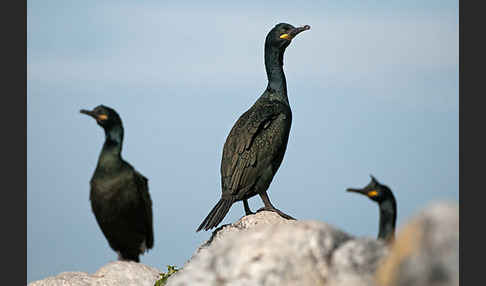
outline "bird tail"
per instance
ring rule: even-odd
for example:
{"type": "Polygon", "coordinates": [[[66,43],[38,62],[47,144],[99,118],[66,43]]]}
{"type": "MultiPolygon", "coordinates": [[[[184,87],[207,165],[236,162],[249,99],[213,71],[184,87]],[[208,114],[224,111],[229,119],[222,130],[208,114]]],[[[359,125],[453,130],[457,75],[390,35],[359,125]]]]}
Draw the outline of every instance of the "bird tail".
{"type": "Polygon", "coordinates": [[[207,231],[208,230],[212,228],[217,226],[223,219],[231,207],[235,200],[232,198],[221,198],[218,202],[213,208],[201,224],[196,231],[197,232],[198,232],[203,229],[207,231]]]}

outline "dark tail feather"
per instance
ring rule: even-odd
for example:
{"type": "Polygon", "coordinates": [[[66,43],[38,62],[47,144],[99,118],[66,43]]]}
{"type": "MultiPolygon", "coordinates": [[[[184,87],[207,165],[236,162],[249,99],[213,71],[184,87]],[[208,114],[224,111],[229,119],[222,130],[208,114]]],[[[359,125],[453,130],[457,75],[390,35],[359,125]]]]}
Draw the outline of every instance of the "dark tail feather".
{"type": "Polygon", "coordinates": [[[228,198],[221,198],[218,202],[213,208],[201,224],[196,231],[197,232],[203,229],[207,231],[208,230],[212,228],[217,226],[223,219],[231,207],[234,202],[235,201],[231,198],[227,199],[228,198]]]}

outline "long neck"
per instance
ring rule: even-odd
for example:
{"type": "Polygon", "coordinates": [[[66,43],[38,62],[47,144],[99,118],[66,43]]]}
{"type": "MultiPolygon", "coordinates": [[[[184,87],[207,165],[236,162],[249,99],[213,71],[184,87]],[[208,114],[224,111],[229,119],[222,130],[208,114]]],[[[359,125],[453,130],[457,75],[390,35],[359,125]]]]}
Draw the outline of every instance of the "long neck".
{"type": "Polygon", "coordinates": [[[396,218],[396,204],[395,199],[391,198],[380,203],[379,206],[380,212],[379,225],[379,229],[378,238],[383,240],[390,241],[394,239],[395,228],[396,218]]]}
{"type": "Polygon", "coordinates": [[[122,125],[118,125],[105,129],[105,142],[98,161],[98,167],[107,168],[117,166],[121,163],[122,159],[121,158],[121,154],[123,139],[123,135],[124,133],[122,125]]]}
{"type": "Polygon", "coordinates": [[[267,91],[274,96],[288,103],[287,91],[286,80],[285,75],[283,69],[283,59],[284,51],[268,45],[265,48],[265,66],[267,74],[268,82],[267,91]]]}

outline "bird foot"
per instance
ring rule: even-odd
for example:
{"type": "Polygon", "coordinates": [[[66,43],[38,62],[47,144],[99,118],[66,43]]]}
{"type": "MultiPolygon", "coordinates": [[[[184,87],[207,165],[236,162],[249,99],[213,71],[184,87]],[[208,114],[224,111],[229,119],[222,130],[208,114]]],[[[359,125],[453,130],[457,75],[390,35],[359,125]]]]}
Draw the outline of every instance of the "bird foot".
{"type": "Polygon", "coordinates": [[[270,211],[275,212],[281,216],[282,217],[289,220],[297,220],[291,216],[286,214],[279,210],[275,208],[273,208],[263,207],[258,210],[257,209],[257,213],[263,211],[270,211]]]}

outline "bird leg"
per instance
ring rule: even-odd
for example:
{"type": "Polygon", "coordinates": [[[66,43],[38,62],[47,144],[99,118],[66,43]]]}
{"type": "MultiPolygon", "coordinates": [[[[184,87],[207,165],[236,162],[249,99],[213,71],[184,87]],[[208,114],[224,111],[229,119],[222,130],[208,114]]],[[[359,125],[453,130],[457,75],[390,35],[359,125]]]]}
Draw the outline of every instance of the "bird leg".
{"type": "Polygon", "coordinates": [[[250,215],[255,214],[254,211],[253,213],[249,207],[248,201],[249,200],[245,199],[243,201],[245,211],[245,215],[250,215]]]}
{"type": "Polygon", "coordinates": [[[266,191],[263,192],[259,194],[265,206],[257,211],[258,212],[266,210],[267,211],[271,211],[275,212],[281,216],[282,217],[289,220],[296,220],[296,219],[286,214],[274,207],[271,203],[266,191]]]}

